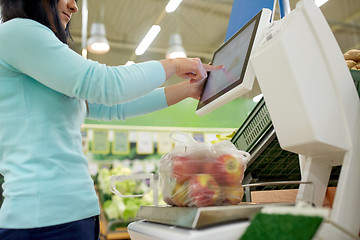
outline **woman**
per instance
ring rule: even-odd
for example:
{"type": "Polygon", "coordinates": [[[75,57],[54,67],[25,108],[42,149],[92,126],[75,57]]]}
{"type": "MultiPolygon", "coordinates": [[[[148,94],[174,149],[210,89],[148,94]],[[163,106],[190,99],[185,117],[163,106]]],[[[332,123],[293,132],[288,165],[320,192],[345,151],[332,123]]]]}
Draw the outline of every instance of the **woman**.
{"type": "Polygon", "coordinates": [[[87,117],[95,119],[123,119],[158,110],[176,103],[188,97],[199,98],[206,72],[222,68],[203,64],[197,59],[184,59],[153,61],[127,66],[110,67],[83,58],[71,50],[66,44],[69,35],[68,24],[72,16],[78,9],[75,0],[1,0],[3,22],[0,27],[0,172],[4,177],[4,201],[0,211],[0,239],[97,239],[99,210],[98,201],[88,169],[87,161],[82,152],[80,128],[87,111],[87,117]],[[164,88],[157,88],[174,74],[189,80],[164,88]]]}

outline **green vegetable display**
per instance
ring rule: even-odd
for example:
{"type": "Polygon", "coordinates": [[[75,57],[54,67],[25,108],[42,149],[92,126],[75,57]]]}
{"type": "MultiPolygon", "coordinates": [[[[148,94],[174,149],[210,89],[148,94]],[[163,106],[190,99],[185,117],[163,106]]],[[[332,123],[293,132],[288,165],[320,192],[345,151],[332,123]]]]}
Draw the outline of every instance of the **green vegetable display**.
{"type": "MultiPolygon", "coordinates": [[[[100,169],[97,176],[97,181],[98,190],[100,197],[100,201],[102,205],[104,213],[109,221],[114,221],[129,222],[134,219],[140,206],[145,205],[154,205],[153,191],[151,190],[145,193],[149,188],[145,181],[126,180],[116,183],[116,189],[124,195],[129,195],[144,194],[142,197],[122,198],[114,194],[110,190],[110,176],[115,175],[119,176],[124,175],[131,175],[132,173],[131,169],[122,166],[118,166],[112,169],[104,168],[100,169]]],[[[158,199],[162,202],[158,204],[165,204],[162,200],[161,192],[158,199]]]]}

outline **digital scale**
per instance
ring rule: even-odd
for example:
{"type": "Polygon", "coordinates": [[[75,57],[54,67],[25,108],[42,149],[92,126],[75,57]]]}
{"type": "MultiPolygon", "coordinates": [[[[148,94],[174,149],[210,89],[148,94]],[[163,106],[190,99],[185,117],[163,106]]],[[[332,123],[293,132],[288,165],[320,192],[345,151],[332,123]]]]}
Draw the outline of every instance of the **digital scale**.
{"type": "MultiPolygon", "coordinates": [[[[322,206],[332,167],[342,165],[332,209],[329,209],[315,235],[314,239],[333,239],[338,240],[359,239],[360,223],[360,108],[359,93],[354,85],[354,81],[347,67],[340,49],[322,13],[312,0],[300,0],[293,11],[282,19],[270,25],[264,30],[262,43],[251,53],[250,61],[265,100],[268,112],[281,148],[299,155],[302,183],[312,183],[300,185],[297,197],[297,203],[304,202],[316,205],[310,211],[324,210],[322,206]]],[[[219,206],[199,208],[174,207],[170,206],[141,206],[136,217],[141,220],[128,224],[128,231],[132,240],[166,240],[187,239],[226,240],[239,239],[251,222],[253,216],[264,209],[287,209],[296,208],[276,203],[272,204],[243,203],[235,206],[219,206]]],[[[262,131],[261,123],[252,127],[257,131],[262,131]]]]}
{"type": "MultiPolygon", "coordinates": [[[[248,219],[251,218],[265,206],[264,204],[248,203],[240,203],[242,204],[231,206],[220,206],[202,207],[198,208],[194,207],[155,206],[141,206],[136,217],[144,220],[131,223],[128,226],[128,231],[131,239],[148,240],[161,239],[178,240],[182,239],[197,240],[203,239],[214,240],[237,240],[244,232],[250,223],[248,219]]],[[[266,204],[266,206],[288,206],[291,204],[285,204],[276,203],[272,204],[266,204]]]]}

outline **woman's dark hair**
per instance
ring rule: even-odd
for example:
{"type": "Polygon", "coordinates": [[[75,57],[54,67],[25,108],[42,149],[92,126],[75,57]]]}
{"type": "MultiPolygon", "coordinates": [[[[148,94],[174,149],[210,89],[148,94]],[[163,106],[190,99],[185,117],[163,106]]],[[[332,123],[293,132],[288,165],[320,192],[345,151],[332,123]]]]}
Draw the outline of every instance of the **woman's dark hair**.
{"type": "Polygon", "coordinates": [[[71,38],[69,30],[69,23],[64,31],[59,18],[59,14],[57,8],[58,0],[0,0],[1,12],[2,21],[5,22],[14,18],[25,18],[34,20],[46,26],[52,30],[61,42],[67,44],[67,39],[71,38]],[[47,8],[51,14],[47,15],[47,8]]]}

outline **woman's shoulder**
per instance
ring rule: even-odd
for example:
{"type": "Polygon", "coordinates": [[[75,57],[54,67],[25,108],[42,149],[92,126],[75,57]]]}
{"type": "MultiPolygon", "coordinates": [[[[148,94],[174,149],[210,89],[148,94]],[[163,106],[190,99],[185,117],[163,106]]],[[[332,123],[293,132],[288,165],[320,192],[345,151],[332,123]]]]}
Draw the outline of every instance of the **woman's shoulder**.
{"type": "Polygon", "coordinates": [[[15,18],[0,24],[0,31],[2,36],[6,36],[8,34],[12,35],[17,34],[15,35],[27,33],[34,31],[34,32],[39,31],[51,31],[49,28],[43,25],[36,21],[30,19],[22,18],[15,18]]]}

